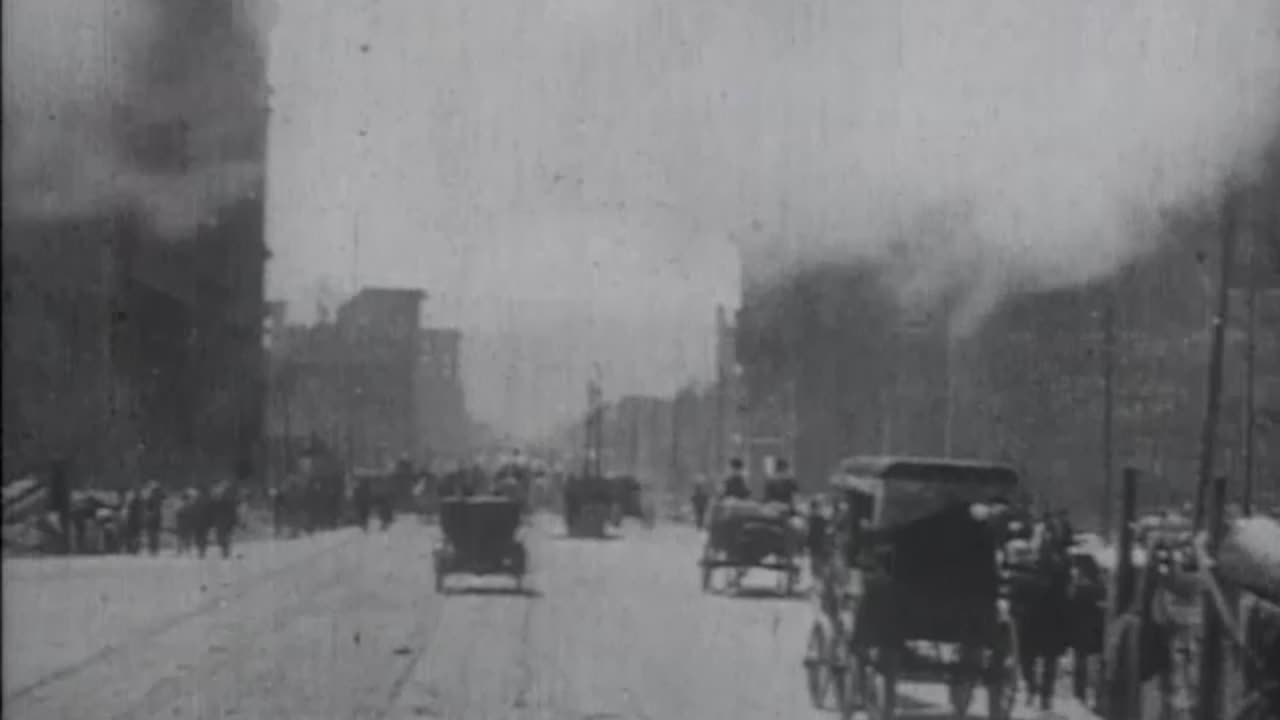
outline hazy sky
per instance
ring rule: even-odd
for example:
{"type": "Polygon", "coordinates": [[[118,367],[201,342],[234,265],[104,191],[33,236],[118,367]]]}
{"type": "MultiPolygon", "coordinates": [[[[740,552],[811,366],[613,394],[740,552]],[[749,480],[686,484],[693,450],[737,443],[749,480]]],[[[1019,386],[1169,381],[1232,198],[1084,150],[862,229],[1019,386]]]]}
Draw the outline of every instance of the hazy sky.
{"type": "Polygon", "coordinates": [[[714,305],[737,302],[737,261],[722,232],[705,231],[661,208],[663,183],[638,164],[626,169],[631,149],[621,145],[610,151],[584,135],[603,132],[603,116],[633,103],[635,74],[618,71],[615,82],[592,81],[602,48],[591,48],[590,30],[543,15],[538,3],[380,1],[283,3],[272,36],[273,122],[271,168],[271,233],[276,252],[271,281],[274,292],[310,306],[319,279],[345,290],[357,282],[423,286],[433,295],[428,308],[438,322],[460,325],[471,339],[466,344],[468,394],[476,414],[523,431],[583,408],[585,374],[600,360],[611,392],[664,391],[710,370],[714,305]],[[599,172],[604,162],[618,165],[609,175],[599,172]]]}
{"type": "Polygon", "coordinates": [[[1260,144],[1280,128],[1280,2],[1269,0],[224,0],[5,0],[5,209],[70,214],[112,203],[139,206],[162,228],[193,222],[257,181],[251,152],[257,89],[237,58],[252,44],[241,34],[204,32],[248,6],[269,43],[272,117],[268,185],[271,291],[309,314],[317,298],[367,283],[425,287],[439,323],[460,326],[468,336],[465,381],[478,416],[521,432],[581,409],[588,369],[600,360],[608,394],[664,391],[709,369],[715,303],[736,301],[739,268],[727,241],[785,242],[807,261],[883,256],[892,244],[909,241],[902,283],[914,296],[961,289],[953,319],[978,320],[1013,282],[1060,286],[1102,275],[1154,242],[1161,208],[1209,203],[1231,172],[1247,175],[1260,144]],[[153,127],[186,127],[195,163],[186,171],[148,166],[135,141],[153,127]]]}

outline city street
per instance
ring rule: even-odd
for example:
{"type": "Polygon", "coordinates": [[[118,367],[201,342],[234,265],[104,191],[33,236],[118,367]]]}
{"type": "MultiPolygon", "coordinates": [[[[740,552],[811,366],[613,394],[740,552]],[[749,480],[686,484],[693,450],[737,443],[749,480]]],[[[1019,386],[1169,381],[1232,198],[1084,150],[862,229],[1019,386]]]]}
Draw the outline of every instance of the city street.
{"type": "MultiPolygon", "coordinates": [[[[626,527],[622,539],[600,541],[565,539],[553,518],[542,518],[527,532],[534,568],[527,595],[512,593],[507,579],[450,578],[451,594],[435,594],[429,556],[436,529],[405,517],[386,534],[345,531],[290,542],[246,544],[237,558],[93,558],[5,563],[5,716],[13,718],[400,718],[593,720],[835,717],[809,708],[799,665],[811,611],[806,600],[703,595],[699,590],[695,561],[701,537],[687,526],[626,527]]],[[[910,687],[907,694],[924,707],[919,717],[947,717],[941,689],[910,687]]],[[[772,585],[765,576],[747,582],[772,585]]]]}

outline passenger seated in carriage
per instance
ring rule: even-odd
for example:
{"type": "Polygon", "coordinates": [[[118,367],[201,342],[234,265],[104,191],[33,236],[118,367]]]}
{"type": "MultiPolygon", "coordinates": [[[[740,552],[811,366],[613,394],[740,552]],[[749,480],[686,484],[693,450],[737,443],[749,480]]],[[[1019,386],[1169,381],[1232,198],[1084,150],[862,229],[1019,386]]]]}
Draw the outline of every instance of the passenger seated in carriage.
{"type": "Polygon", "coordinates": [[[794,502],[798,489],[797,480],[790,474],[788,461],[779,459],[776,464],[774,476],[766,482],[763,499],[767,503],[779,503],[784,505],[793,512],[795,511],[794,502]]]}

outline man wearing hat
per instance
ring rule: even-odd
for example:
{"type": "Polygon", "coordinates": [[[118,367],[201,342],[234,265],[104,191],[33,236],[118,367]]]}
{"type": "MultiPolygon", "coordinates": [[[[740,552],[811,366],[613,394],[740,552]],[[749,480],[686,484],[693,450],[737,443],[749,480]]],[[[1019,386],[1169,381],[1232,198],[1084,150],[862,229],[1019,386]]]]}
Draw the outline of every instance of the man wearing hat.
{"type": "Polygon", "coordinates": [[[733,498],[743,500],[749,500],[751,494],[745,476],[745,467],[743,461],[737,457],[730,460],[730,471],[722,486],[722,496],[726,498],[733,498]]]}
{"type": "Polygon", "coordinates": [[[764,491],[764,501],[783,504],[790,510],[794,512],[794,503],[798,488],[797,482],[790,472],[788,462],[784,459],[776,459],[773,475],[766,484],[764,491]]]}

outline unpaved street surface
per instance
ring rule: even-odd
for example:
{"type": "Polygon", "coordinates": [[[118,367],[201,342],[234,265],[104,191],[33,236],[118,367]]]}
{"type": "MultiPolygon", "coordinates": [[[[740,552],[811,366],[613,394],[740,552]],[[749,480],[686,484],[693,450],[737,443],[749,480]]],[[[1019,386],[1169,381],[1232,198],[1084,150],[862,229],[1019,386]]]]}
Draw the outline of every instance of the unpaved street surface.
{"type": "MultiPolygon", "coordinates": [[[[32,561],[5,569],[5,718],[406,718],[572,720],[798,719],[835,717],[808,707],[800,664],[811,611],[805,600],[705,595],[700,591],[695,563],[700,537],[685,527],[626,528],[622,540],[566,540],[555,522],[544,517],[526,533],[534,566],[527,594],[514,593],[507,579],[450,578],[452,593],[435,594],[429,555],[437,530],[404,518],[386,535],[345,531],[296,541],[246,545],[239,558],[98,558],[32,561]]],[[[907,692],[923,706],[910,717],[947,717],[939,689],[910,687],[907,692]]],[[[762,574],[747,581],[768,587],[773,580],[762,574]]],[[[1059,717],[1087,718],[1076,709],[1059,717]]]]}

